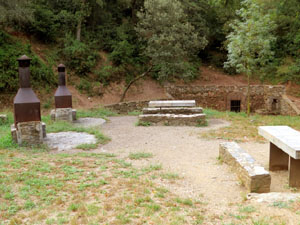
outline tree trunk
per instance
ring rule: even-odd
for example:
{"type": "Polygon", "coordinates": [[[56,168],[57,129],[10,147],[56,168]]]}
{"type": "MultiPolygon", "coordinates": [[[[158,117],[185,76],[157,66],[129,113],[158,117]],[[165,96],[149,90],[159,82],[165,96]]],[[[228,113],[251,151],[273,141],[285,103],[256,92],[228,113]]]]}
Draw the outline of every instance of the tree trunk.
{"type": "Polygon", "coordinates": [[[139,76],[132,80],[130,82],[124,90],[124,91],[120,100],[120,102],[123,102],[125,98],[127,92],[133,83],[134,83],[140,79],[144,77],[150,73],[153,67],[154,66],[150,66],[150,68],[145,72],[139,76]]]}
{"type": "Polygon", "coordinates": [[[247,74],[248,80],[247,95],[247,116],[250,116],[250,110],[251,106],[250,97],[250,74],[249,73],[247,74]]]}
{"type": "Polygon", "coordinates": [[[76,40],[81,41],[81,29],[82,19],[80,19],[77,25],[76,38],[76,40]]]}

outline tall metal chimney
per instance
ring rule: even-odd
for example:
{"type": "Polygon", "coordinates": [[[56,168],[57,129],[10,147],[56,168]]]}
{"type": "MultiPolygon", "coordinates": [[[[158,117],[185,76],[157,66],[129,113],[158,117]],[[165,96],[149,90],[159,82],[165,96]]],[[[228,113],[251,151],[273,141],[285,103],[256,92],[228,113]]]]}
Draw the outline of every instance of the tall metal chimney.
{"type": "Polygon", "coordinates": [[[67,87],[66,86],[65,65],[61,64],[59,65],[58,66],[58,88],[55,93],[55,107],[58,108],[72,108],[72,96],[67,87]]]}
{"type": "Polygon", "coordinates": [[[30,79],[30,60],[32,60],[25,55],[24,55],[18,59],[19,65],[19,79],[20,87],[14,99],[14,113],[15,127],[17,127],[17,123],[22,122],[37,121],[41,121],[40,105],[40,101],[35,94],[31,88],[30,79]]]}

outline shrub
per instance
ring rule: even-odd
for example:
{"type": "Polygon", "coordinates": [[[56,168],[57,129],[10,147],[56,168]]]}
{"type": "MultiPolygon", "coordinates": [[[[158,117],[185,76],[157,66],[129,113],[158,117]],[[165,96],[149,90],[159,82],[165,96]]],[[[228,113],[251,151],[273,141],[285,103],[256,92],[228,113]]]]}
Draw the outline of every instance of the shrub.
{"type": "Polygon", "coordinates": [[[0,74],[1,72],[0,81],[0,92],[10,92],[15,91],[19,88],[18,65],[17,59],[21,56],[25,54],[32,58],[30,70],[31,70],[31,82],[33,87],[50,86],[54,85],[56,82],[53,72],[50,65],[48,66],[39,59],[31,50],[31,46],[28,44],[24,44],[17,40],[13,38],[9,35],[3,31],[0,31],[0,74]]]}
{"type": "Polygon", "coordinates": [[[75,73],[79,76],[85,76],[95,67],[98,56],[98,53],[88,45],[75,39],[70,35],[66,35],[66,37],[64,41],[64,46],[60,53],[65,60],[66,62],[66,66],[75,71],[75,73]]]}

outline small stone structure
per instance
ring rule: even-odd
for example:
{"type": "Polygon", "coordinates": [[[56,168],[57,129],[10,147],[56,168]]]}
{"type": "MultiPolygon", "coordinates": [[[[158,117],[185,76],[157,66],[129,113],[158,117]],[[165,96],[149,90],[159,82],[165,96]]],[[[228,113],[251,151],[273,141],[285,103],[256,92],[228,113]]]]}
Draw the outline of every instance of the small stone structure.
{"type": "Polygon", "coordinates": [[[59,77],[58,79],[59,81],[58,85],[59,85],[55,93],[55,109],[51,111],[51,119],[54,120],[62,120],[72,122],[76,120],[76,110],[72,108],[72,96],[67,87],[66,87],[65,66],[61,63],[58,67],[58,72],[59,77]]]}
{"type": "Polygon", "coordinates": [[[11,126],[11,132],[13,140],[20,145],[35,145],[43,143],[43,139],[46,135],[45,129],[45,125],[41,121],[40,104],[39,100],[31,88],[30,81],[30,61],[31,59],[24,55],[18,59],[19,65],[19,77],[20,87],[14,99],[14,125],[11,126]]]}
{"type": "Polygon", "coordinates": [[[237,175],[247,189],[251,192],[261,193],[270,192],[271,177],[268,171],[267,171],[255,161],[256,160],[252,157],[245,151],[235,142],[229,142],[225,143],[221,143],[219,149],[219,155],[222,160],[227,164],[231,166],[233,170],[237,173],[237,175]]]}
{"type": "Polygon", "coordinates": [[[1,114],[0,115],[0,124],[2,124],[6,123],[8,119],[7,120],[7,115],[1,114]]]}
{"type": "Polygon", "coordinates": [[[196,104],[194,100],[187,101],[149,101],[149,108],[144,108],[143,111],[144,114],[139,116],[139,120],[142,122],[148,122],[154,125],[160,125],[183,126],[189,126],[206,125],[206,120],[205,115],[201,107],[196,107],[196,104]]]}
{"type": "MultiPolygon", "coordinates": [[[[242,111],[246,111],[247,107],[247,86],[233,86],[211,85],[195,86],[191,85],[181,86],[170,85],[165,88],[166,93],[174,99],[196,99],[197,105],[222,111],[233,111],[237,112],[242,111]]],[[[250,90],[251,112],[256,112],[261,114],[286,115],[299,115],[300,112],[290,99],[286,95],[286,91],[284,86],[278,85],[273,86],[269,85],[251,85],[250,90]]]]}

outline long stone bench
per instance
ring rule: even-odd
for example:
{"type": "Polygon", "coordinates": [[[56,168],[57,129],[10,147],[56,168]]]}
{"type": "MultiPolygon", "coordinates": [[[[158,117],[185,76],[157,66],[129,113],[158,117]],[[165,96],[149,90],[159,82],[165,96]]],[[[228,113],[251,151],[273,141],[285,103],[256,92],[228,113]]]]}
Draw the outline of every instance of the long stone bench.
{"type": "Polygon", "coordinates": [[[181,107],[167,108],[163,107],[165,108],[144,108],[143,110],[143,114],[183,114],[187,115],[194,114],[201,114],[203,113],[203,109],[200,107],[190,107],[192,108],[186,107],[181,107]]]}
{"type": "Polygon", "coordinates": [[[170,107],[195,107],[196,105],[196,101],[194,100],[171,100],[169,101],[150,101],[148,105],[151,108],[170,107]]]}
{"type": "Polygon", "coordinates": [[[269,169],[270,171],[283,170],[289,170],[289,186],[294,187],[300,187],[300,132],[297,131],[287,126],[260,126],[258,129],[258,133],[270,142],[270,148],[269,169]]]}
{"type": "Polygon", "coordinates": [[[267,171],[255,161],[255,159],[244,150],[235,142],[227,142],[225,143],[221,143],[219,147],[219,156],[226,164],[230,165],[237,175],[243,184],[248,190],[250,192],[265,193],[270,191],[271,177],[268,171],[267,171]]]}
{"type": "Polygon", "coordinates": [[[201,126],[206,125],[205,114],[181,115],[183,114],[178,115],[172,114],[148,114],[144,115],[140,115],[138,120],[145,122],[149,122],[153,125],[161,125],[180,126],[201,126]]]}

